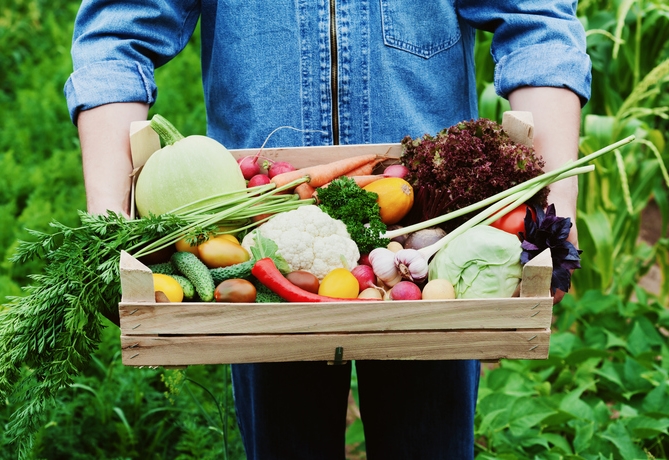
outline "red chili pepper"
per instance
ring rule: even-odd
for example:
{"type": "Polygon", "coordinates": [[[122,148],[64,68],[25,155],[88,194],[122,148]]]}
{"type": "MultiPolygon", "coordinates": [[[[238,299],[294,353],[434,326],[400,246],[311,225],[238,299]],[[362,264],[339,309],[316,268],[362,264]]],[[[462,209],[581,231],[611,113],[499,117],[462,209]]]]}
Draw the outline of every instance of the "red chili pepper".
{"type": "Polygon", "coordinates": [[[285,300],[289,302],[311,302],[309,303],[324,302],[359,301],[368,301],[374,299],[361,299],[339,298],[324,296],[312,293],[301,288],[290,282],[277,268],[271,258],[264,258],[257,261],[252,268],[252,275],[256,277],[261,283],[285,300]]]}

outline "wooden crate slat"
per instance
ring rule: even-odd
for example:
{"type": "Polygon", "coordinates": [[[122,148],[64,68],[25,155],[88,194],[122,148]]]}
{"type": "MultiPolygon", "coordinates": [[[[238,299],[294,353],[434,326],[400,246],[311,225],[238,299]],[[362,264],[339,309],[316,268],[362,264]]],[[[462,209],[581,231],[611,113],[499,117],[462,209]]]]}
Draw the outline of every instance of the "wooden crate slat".
{"type": "Polygon", "coordinates": [[[230,363],[306,361],[333,361],[338,347],[343,347],[342,360],[370,359],[374,360],[397,359],[478,359],[486,360],[511,359],[545,359],[548,355],[550,329],[515,331],[458,331],[400,332],[357,334],[300,334],[260,335],[184,336],[151,336],[141,337],[121,335],[122,361],[125,365],[140,366],[160,365],[173,366],[230,363]]]}
{"type": "Polygon", "coordinates": [[[474,300],[395,302],[304,304],[291,303],[277,304],[222,304],[202,303],[180,304],[160,304],[122,303],[119,307],[122,332],[127,335],[166,334],[228,334],[341,332],[346,331],[354,332],[463,329],[549,328],[552,315],[552,298],[519,298],[474,300]]]}
{"type": "MultiPolygon", "coordinates": [[[[262,156],[271,160],[277,160],[290,162],[294,166],[298,168],[317,165],[324,163],[352,157],[357,155],[372,154],[390,158],[389,162],[397,162],[393,159],[399,158],[402,152],[402,146],[398,143],[391,143],[387,144],[360,144],[341,146],[320,146],[298,147],[274,148],[263,149],[262,156]]],[[[259,149],[239,149],[235,150],[231,150],[232,155],[237,158],[256,154],[259,149]]]]}

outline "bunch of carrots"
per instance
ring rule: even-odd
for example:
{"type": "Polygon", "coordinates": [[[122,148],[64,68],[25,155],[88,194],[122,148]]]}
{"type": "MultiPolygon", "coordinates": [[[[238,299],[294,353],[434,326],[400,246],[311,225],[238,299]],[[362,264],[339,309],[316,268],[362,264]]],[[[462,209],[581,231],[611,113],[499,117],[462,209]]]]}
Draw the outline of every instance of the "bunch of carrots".
{"type": "Polygon", "coordinates": [[[293,191],[302,199],[314,198],[317,188],[327,186],[331,181],[343,176],[351,177],[361,188],[385,176],[381,174],[374,174],[375,167],[380,163],[390,158],[374,154],[364,154],[323,164],[301,168],[276,175],[270,180],[278,187],[282,187],[303,177],[309,177],[309,181],[296,186],[293,191]]]}

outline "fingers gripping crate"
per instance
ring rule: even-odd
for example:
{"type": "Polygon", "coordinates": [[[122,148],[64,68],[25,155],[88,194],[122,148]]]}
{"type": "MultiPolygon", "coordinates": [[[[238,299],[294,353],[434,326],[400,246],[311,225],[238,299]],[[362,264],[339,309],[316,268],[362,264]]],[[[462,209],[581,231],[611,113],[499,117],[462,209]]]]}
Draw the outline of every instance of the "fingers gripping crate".
{"type": "MultiPolygon", "coordinates": [[[[325,361],[410,359],[414,360],[453,359],[544,359],[548,357],[553,300],[549,293],[552,268],[550,253],[546,250],[523,267],[520,296],[513,298],[362,302],[233,304],[192,302],[184,303],[156,303],[151,270],[127,253],[122,253],[120,271],[123,295],[119,307],[123,364],[134,366],[176,366],[208,364],[297,361],[325,361]]],[[[402,152],[399,144],[265,149],[262,154],[268,158],[291,162],[297,168],[366,153],[374,153],[397,159],[402,152]]],[[[138,169],[160,145],[147,122],[133,125],[131,141],[134,165],[138,169]]],[[[531,123],[521,125],[521,135],[531,140],[531,123]]],[[[231,151],[238,158],[258,150],[231,151]]]]}

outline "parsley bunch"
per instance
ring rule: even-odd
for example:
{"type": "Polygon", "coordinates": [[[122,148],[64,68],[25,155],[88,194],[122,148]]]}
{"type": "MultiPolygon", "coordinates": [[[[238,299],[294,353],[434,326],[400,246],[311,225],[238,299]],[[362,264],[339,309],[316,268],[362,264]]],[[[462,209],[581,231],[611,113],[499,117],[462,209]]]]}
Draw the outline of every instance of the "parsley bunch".
{"type": "Polygon", "coordinates": [[[380,210],[377,200],[379,196],[375,193],[366,191],[357,185],[353,179],[344,176],[334,180],[326,187],[318,188],[318,195],[319,207],[331,217],[342,221],[346,226],[351,238],[357,245],[360,253],[368,253],[374,248],[387,246],[389,239],[380,236],[386,232],[387,228],[380,218],[380,210]]]}

